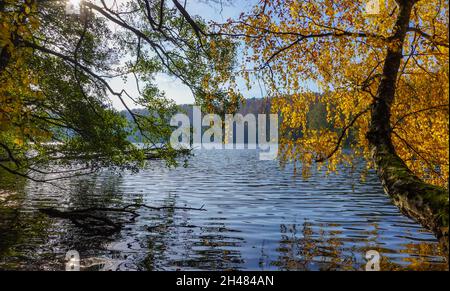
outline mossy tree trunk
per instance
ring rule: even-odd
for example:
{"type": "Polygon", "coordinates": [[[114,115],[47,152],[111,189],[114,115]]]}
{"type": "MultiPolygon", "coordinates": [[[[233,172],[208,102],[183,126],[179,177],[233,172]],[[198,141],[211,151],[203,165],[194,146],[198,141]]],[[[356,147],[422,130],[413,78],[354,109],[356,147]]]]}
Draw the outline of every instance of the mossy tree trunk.
{"type": "Polygon", "coordinates": [[[372,155],[379,177],[386,192],[392,199],[395,205],[406,215],[416,220],[424,226],[434,232],[439,240],[446,254],[448,254],[448,245],[449,199],[448,190],[425,183],[412,173],[401,158],[397,155],[391,139],[392,130],[390,125],[391,109],[395,94],[395,86],[403,54],[403,46],[409,24],[412,9],[416,1],[404,0],[397,0],[399,12],[387,52],[380,83],[372,109],[371,124],[367,137],[371,147],[372,155]]]}

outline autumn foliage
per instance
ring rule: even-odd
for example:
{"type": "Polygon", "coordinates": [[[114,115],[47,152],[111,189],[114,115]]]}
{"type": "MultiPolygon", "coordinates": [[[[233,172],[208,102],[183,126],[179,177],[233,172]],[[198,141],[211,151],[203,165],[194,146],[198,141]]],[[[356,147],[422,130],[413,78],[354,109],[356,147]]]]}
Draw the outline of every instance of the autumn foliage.
{"type": "MultiPolygon", "coordinates": [[[[254,78],[263,78],[269,96],[276,99],[274,110],[282,114],[282,158],[287,161],[301,162],[304,175],[308,175],[309,167],[316,161],[321,167],[325,162],[329,170],[335,170],[338,163],[350,163],[357,157],[364,157],[372,167],[367,136],[371,119],[371,107],[377,97],[377,89],[381,79],[387,48],[393,45],[395,22],[399,10],[395,1],[378,1],[380,11],[375,16],[365,9],[367,1],[330,1],[261,0],[250,13],[242,14],[239,19],[230,20],[219,29],[244,41],[244,64],[240,73],[251,83],[254,78]],[[317,91],[321,93],[320,102],[327,105],[327,117],[330,127],[318,129],[309,126],[307,118],[310,105],[317,100],[317,91]],[[346,141],[350,141],[351,154],[343,150],[346,141]]],[[[448,1],[433,0],[415,2],[403,50],[403,56],[396,84],[395,100],[391,107],[391,136],[397,153],[410,169],[424,181],[448,188],[449,166],[449,130],[448,1]]]]}

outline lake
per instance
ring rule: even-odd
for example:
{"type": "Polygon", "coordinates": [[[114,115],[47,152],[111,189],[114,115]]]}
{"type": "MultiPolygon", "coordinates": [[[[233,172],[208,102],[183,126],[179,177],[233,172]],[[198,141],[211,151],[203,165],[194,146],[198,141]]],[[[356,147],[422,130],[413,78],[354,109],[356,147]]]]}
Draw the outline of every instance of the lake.
{"type": "Polygon", "coordinates": [[[381,255],[381,270],[448,270],[448,264],[439,250],[437,241],[431,233],[412,220],[402,215],[385,194],[374,172],[370,170],[365,179],[361,180],[362,163],[353,168],[343,168],[339,173],[327,175],[321,171],[315,171],[309,179],[295,175],[291,164],[281,168],[277,161],[259,161],[256,150],[233,151],[196,151],[186,167],[167,169],[163,161],[151,161],[146,169],[137,174],[124,172],[117,176],[107,171],[96,174],[61,181],[56,185],[37,183],[11,177],[2,173],[0,179],[0,270],[65,270],[64,262],[66,251],[77,250],[81,257],[82,270],[365,270],[367,252],[374,249],[381,255]],[[89,231],[66,219],[49,217],[37,208],[79,209],[91,207],[121,207],[133,203],[167,207],[160,210],[140,208],[135,211],[140,215],[133,220],[123,213],[109,218],[125,221],[119,232],[107,235],[89,231]],[[207,211],[176,208],[181,207],[202,208],[207,211]]]}

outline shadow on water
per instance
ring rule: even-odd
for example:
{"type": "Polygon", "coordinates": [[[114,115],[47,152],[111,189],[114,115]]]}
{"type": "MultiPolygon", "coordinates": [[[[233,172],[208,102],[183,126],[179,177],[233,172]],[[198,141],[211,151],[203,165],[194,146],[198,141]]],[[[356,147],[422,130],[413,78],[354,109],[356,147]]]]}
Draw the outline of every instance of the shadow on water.
{"type": "Polygon", "coordinates": [[[87,180],[77,179],[64,182],[56,187],[49,184],[36,184],[10,175],[2,172],[0,182],[2,186],[3,199],[0,203],[0,269],[41,270],[61,270],[65,267],[64,263],[65,253],[70,250],[78,250],[88,255],[91,251],[94,255],[97,249],[101,249],[103,244],[112,238],[101,236],[93,236],[72,224],[62,220],[50,218],[36,210],[40,208],[53,207],[59,209],[65,209],[75,206],[80,208],[89,205],[111,205],[122,197],[113,187],[108,187],[111,183],[104,184],[104,188],[99,189],[95,186],[97,181],[94,176],[87,180]]]}
{"type": "MultiPolygon", "coordinates": [[[[244,151],[198,152],[186,168],[167,169],[162,161],[153,162],[149,168],[136,175],[124,173],[120,176],[105,171],[91,176],[79,177],[59,182],[57,186],[31,182],[0,172],[0,269],[25,270],[63,270],[65,254],[70,250],[76,250],[81,254],[82,270],[362,270],[366,267],[366,251],[375,250],[381,253],[381,270],[447,270],[448,266],[433,235],[416,223],[400,214],[383,192],[375,175],[369,172],[365,182],[360,182],[359,175],[363,167],[345,170],[338,174],[326,177],[318,171],[307,181],[293,176],[291,168],[280,169],[275,161],[258,161],[256,153],[244,151]],[[50,207],[62,210],[95,207],[120,207],[134,203],[167,207],[160,210],[139,208],[135,211],[140,215],[134,220],[123,224],[119,232],[109,235],[100,235],[89,232],[66,219],[48,217],[36,209],[50,207]],[[175,207],[199,207],[204,204],[207,211],[186,210],[175,207]]],[[[111,219],[121,219],[120,214],[109,214],[111,219]]]]}
{"type": "MultiPolygon", "coordinates": [[[[187,268],[192,269],[207,269],[211,270],[236,269],[242,261],[238,248],[242,239],[229,233],[238,232],[230,230],[224,223],[213,223],[203,226],[194,225],[190,221],[189,213],[185,212],[175,213],[175,210],[170,209],[159,215],[158,219],[164,223],[148,228],[151,233],[148,243],[148,253],[142,265],[143,269],[148,270],[182,270],[187,268]],[[237,248],[231,251],[230,248],[237,248]]],[[[170,194],[163,204],[169,207],[176,205],[176,196],[170,194]]]]}

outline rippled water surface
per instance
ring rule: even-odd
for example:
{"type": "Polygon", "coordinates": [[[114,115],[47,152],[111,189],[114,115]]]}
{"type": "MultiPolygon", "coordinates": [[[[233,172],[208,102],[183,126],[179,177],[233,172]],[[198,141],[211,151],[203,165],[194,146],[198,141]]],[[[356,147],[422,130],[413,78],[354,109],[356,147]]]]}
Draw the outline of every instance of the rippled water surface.
{"type": "Polygon", "coordinates": [[[61,182],[60,187],[12,179],[1,173],[0,206],[0,269],[63,270],[65,253],[70,250],[77,250],[81,256],[83,269],[94,270],[229,270],[364,270],[366,262],[365,255],[368,250],[376,250],[381,254],[381,270],[437,270],[448,269],[448,265],[441,254],[434,236],[416,223],[400,214],[383,192],[374,173],[369,172],[365,181],[361,182],[359,169],[344,169],[340,173],[327,176],[321,172],[316,172],[307,180],[294,176],[292,167],[280,168],[276,161],[259,161],[256,151],[197,151],[186,168],[167,169],[162,161],[151,162],[148,169],[137,174],[125,173],[119,176],[104,172],[94,176],[80,177],[61,182]],[[51,218],[35,209],[55,207],[61,210],[95,207],[121,207],[133,203],[167,207],[160,210],[141,208],[137,209],[138,216],[134,220],[124,213],[107,217],[124,223],[120,231],[107,235],[85,229],[66,219],[51,218]],[[201,208],[203,204],[206,211],[180,209],[176,207],[201,208]]]}

